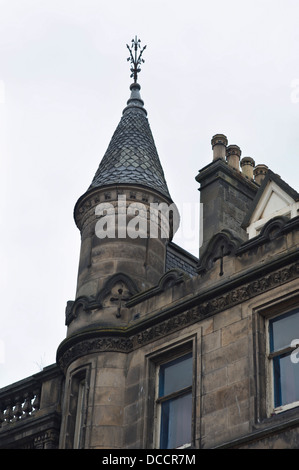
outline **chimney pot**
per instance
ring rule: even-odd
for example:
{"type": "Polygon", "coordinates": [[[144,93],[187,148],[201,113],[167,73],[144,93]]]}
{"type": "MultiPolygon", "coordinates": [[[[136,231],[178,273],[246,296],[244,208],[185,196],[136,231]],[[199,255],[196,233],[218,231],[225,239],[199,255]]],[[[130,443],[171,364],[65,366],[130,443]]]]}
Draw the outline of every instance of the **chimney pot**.
{"type": "Polygon", "coordinates": [[[214,135],[211,141],[213,152],[213,159],[214,161],[220,158],[224,160],[225,160],[226,156],[226,147],[228,143],[228,141],[226,136],[222,134],[217,134],[215,135],[214,135]]]}
{"type": "Polygon", "coordinates": [[[264,164],[260,164],[255,167],[253,172],[254,176],[254,179],[257,184],[261,185],[262,182],[266,175],[268,171],[268,167],[264,164]]]}
{"type": "Polygon", "coordinates": [[[253,158],[246,156],[248,157],[243,157],[241,161],[240,160],[240,165],[242,169],[242,173],[243,175],[251,180],[253,180],[253,170],[255,166],[255,162],[253,158]]]}
{"type": "Polygon", "coordinates": [[[226,149],[226,158],[229,165],[230,166],[237,170],[239,170],[240,159],[241,155],[241,149],[236,145],[229,145],[226,149]]]}

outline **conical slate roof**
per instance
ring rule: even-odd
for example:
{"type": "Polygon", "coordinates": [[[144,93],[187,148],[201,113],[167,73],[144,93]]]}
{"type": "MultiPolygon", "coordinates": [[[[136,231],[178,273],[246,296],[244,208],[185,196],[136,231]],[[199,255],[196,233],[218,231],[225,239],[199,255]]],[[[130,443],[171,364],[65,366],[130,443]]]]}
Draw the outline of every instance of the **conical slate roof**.
{"type": "Polygon", "coordinates": [[[143,106],[144,104],[140,97],[140,84],[134,83],[130,86],[131,92],[131,96],[127,103],[120,121],[113,135],[107,150],[102,160],[90,186],[89,190],[100,187],[117,184],[131,184],[144,186],[156,190],[170,199],[170,196],[167,185],[149,124],[146,111],[143,106]]]}

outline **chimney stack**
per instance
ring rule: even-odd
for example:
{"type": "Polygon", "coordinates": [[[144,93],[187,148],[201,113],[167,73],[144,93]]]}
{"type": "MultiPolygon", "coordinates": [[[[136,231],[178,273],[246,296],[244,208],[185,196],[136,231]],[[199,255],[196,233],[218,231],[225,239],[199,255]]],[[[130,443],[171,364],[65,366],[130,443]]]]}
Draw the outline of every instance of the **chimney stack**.
{"type": "Polygon", "coordinates": [[[226,156],[226,147],[228,143],[227,137],[225,135],[221,134],[217,134],[215,135],[214,135],[211,141],[213,152],[213,160],[221,159],[225,160],[226,156]]]}
{"type": "Polygon", "coordinates": [[[245,157],[241,160],[240,165],[242,169],[242,174],[246,177],[251,180],[253,180],[253,173],[255,165],[255,161],[250,157],[245,157]]]}
{"type": "Polygon", "coordinates": [[[266,175],[268,171],[268,167],[264,164],[260,164],[256,166],[253,172],[254,176],[254,179],[257,184],[261,185],[262,182],[266,175]]]}
{"type": "Polygon", "coordinates": [[[229,145],[226,149],[226,155],[227,163],[234,169],[239,171],[240,160],[241,154],[241,149],[236,145],[229,145]]]}
{"type": "MultiPolygon", "coordinates": [[[[242,228],[242,222],[250,208],[258,189],[252,178],[245,178],[243,173],[240,172],[240,163],[241,149],[236,145],[227,146],[227,137],[221,134],[215,134],[211,140],[214,156],[213,161],[199,171],[196,180],[200,185],[201,220],[200,257],[205,252],[213,236],[223,231],[229,231],[232,236],[245,242],[248,238],[246,230],[242,228]],[[227,155],[227,160],[223,157],[227,155]]],[[[246,157],[244,160],[243,167],[248,166],[246,171],[251,170],[253,175],[253,159],[246,157]]]]}

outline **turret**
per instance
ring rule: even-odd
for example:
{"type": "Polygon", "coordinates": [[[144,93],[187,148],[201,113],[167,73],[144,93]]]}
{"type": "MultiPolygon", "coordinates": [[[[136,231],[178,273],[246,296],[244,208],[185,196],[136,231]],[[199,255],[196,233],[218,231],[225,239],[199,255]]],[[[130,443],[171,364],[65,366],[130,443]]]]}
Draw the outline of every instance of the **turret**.
{"type": "Polygon", "coordinates": [[[87,320],[72,312],[69,317],[73,319],[69,324],[68,335],[93,323],[110,324],[115,322],[117,313],[117,322],[128,322],[126,316],[119,315],[117,298],[121,299],[154,286],[165,272],[166,245],[172,237],[172,221],[177,222],[177,213],[173,213],[174,206],[169,193],[144,106],[140,96],[140,84],[134,83],[130,86],[131,94],[112,139],[88,190],[79,198],[74,211],[75,222],[81,233],[81,248],[76,297],[93,306],[94,315],[87,320]],[[115,280],[115,284],[111,281],[112,275],[115,280]]]}
{"type": "MultiPolygon", "coordinates": [[[[81,247],[76,294],[75,300],[67,302],[66,315],[67,337],[60,345],[57,352],[57,361],[66,376],[60,444],[60,448],[98,447],[99,439],[106,448],[120,448],[122,444],[123,394],[123,387],[127,371],[127,354],[130,340],[124,337],[121,341],[115,336],[121,331],[125,332],[134,319],[126,303],[135,295],[155,286],[165,272],[166,256],[166,247],[178,225],[178,212],[170,196],[143,102],[140,96],[140,86],[137,82],[140,60],[136,56],[132,57],[134,82],[130,87],[131,94],[118,125],[88,189],[79,199],[74,208],[74,218],[81,235],[81,247]],[[112,403],[106,403],[102,393],[108,390],[111,396],[119,397],[112,403]],[[93,433],[94,441],[89,440],[87,433],[93,433]],[[108,434],[106,430],[107,422],[110,428],[108,434]],[[91,405],[94,411],[89,413],[91,405]]],[[[132,43],[136,52],[139,45],[137,39],[132,43]]]]}

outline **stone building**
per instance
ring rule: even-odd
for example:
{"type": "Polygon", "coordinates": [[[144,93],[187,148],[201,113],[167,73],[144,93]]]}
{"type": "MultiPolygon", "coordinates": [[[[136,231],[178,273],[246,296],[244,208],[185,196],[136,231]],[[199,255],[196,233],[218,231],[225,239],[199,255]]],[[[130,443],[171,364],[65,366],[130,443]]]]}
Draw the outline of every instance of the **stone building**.
{"type": "Polygon", "coordinates": [[[67,336],[57,349],[57,362],[31,377],[0,389],[0,448],[123,449],[185,448],[198,449],[227,448],[234,449],[299,448],[299,281],[299,194],[270,169],[248,157],[241,158],[241,149],[235,145],[228,145],[227,137],[219,133],[212,138],[211,163],[200,170],[197,176],[202,206],[202,242],[197,259],[171,241],[180,219],[169,192],[140,93],[140,86],[135,79],[130,88],[131,94],[115,132],[90,186],[75,205],[74,218],[81,235],[81,247],[76,298],[67,302],[66,313],[67,336]]]}

